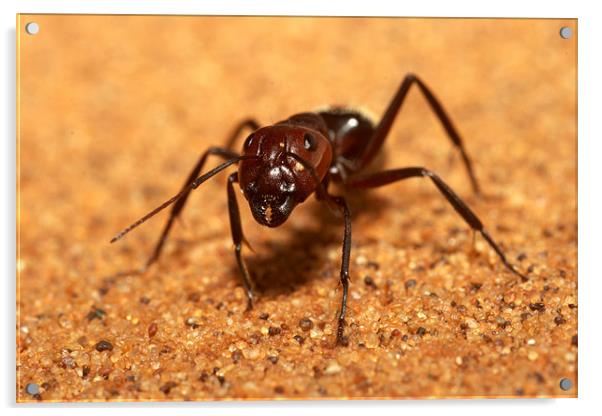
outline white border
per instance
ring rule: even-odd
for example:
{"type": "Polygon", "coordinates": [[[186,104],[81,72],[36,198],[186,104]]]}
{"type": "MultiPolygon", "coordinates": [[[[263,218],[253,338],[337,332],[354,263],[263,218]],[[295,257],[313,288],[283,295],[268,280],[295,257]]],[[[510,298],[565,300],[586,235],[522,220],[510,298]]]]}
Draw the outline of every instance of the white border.
{"type": "Polygon", "coordinates": [[[596,103],[602,100],[600,46],[602,38],[602,20],[593,0],[529,2],[522,0],[510,0],[491,2],[461,0],[445,1],[424,0],[399,2],[375,0],[366,1],[344,0],[319,1],[233,0],[211,1],[175,0],[120,1],[116,0],[57,1],[49,0],[1,1],[2,38],[3,58],[0,65],[2,89],[0,118],[4,134],[1,144],[1,169],[0,194],[3,198],[0,228],[2,234],[0,254],[3,274],[1,333],[6,341],[1,343],[2,376],[0,387],[3,405],[9,414],[30,414],[44,412],[71,414],[104,415],[107,410],[101,405],[15,406],[15,312],[15,259],[15,85],[15,13],[106,13],[129,14],[221,14],[389,16],[493,17],[537,17],[578,18],[579,44],[579,166],[579,315],[579,399],[537,400],[520,399],[510,400],[465,400],[385,402],[277,402],[186,404],[175,405],[155,404],[136,405],[132,404],[112,405],[113,410],[120,409],[135,413],[156,414],[175,411],[179,414],[220,414],[243,413],[247,415],[281,414],[306,416],[308,412],[325,412],[340,408],[347,415],[362,415],[374,408],[380,413],[411,413],[425,415],[448,413],[506,415],[511,412],[520,414],[538,412],[548,415],[593,414],[600,403],[600,332],[599,311],[602,275],[596,261],[600,249],[596,244],[596,237],[602,234],[601,221],[600,184],[596,177],[602,160],[600,145],[602,138],[599,120],[601,111],[596,103]]]}

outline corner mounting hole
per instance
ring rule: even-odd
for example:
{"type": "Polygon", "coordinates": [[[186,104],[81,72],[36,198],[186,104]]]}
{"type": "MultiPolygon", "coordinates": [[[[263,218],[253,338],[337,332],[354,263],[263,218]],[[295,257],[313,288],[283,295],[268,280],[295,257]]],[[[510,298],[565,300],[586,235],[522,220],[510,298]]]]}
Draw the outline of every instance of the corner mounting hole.
{"type": "Polygon", "coordinates": [[[567,39],[571,38],[572,34],[572,29],[569,27],[562,27],[560,30],[560,35],[563,39],[567,39]]]}
{"type": "Polygon", "coordinates": [[[563,378],[560,380],[559,387],[562,389],[560,390],[566,391],[570,390],[572,388],[573,384],[571,380],[567,378],[563,378]]]}
{"type": "Polygon", "coordinates": [[[26,24],[25,28],[26,32],[30,35],[36,35],[39,31],[40,30],[39,25],[35,22],[30,22],[26,24]]]}

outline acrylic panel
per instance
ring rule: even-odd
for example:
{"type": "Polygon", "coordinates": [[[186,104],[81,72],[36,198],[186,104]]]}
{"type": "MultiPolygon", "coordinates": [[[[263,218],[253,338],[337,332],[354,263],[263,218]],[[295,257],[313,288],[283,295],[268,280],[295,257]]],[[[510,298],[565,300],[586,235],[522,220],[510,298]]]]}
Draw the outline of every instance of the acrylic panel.
{"type": "Polygon", "coordinates": [[[84,401],[198,401],[236,399],[400,399],[504,397],[577,397],[577,21],[573,19],[472,19],[63,15],[18,15],[17,22],[18,229],[17,290],[17,400],[21,402],[84,401]],[[116,242],[109,242],[119,231],[178,193],[190,175],[191,181],[219,165],[225,169],[189,192],[185,207],[175,220],[157,261],[142,271],[173,209],[182,205],[182,198],[116,242]],[[201,171],[190,172],[210,146],[222,147],[243,120],[257,120],[243,124],[231,150],[214,150],[201,171]],[[340,319],[344,289],[345,249],[350,249],[347,307],[344,320],[340,319]],[[251,310],[243,277],[247,271],[254,297],[251,310]],[[479,193],[470,179],[465,162],[470,161],[479,193]],[[402,110],[386,110],[395,96],[402,110]],[[285,206],[290,201],[299,202],[290,215],[285,206]],[[233,160],[240,151],[251,158],[244,161],[233,160]],[[236,219],[233,200],[238,200],[240,223],[236,219]],[[238,243],[245,266],[234,255],[238,243]],[[352,237],[343,243],[345,224],[352,237]]]}

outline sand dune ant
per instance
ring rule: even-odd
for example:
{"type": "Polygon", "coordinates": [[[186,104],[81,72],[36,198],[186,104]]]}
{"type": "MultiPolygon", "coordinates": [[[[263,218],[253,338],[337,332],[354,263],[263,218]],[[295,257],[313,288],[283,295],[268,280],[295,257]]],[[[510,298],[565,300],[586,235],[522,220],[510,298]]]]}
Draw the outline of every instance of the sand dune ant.
{"type": "Polygon", "coordinates": [[[348,188],[373,188],[416,177],[428,178],[472,229],[479,232],[511,272],[526,280],[525,276],[509,263],[502,250],[485,229],[478,217],[438,175],[424,167],[408,167],[367,174],[360,173],[374,159],[384,142],[411,86],[415,84],[423,94],[461,156],[474,192],[479,195],[480,190],[472,165],[461,138],[442,105],[422,80],[415,75],[407,74],[378,124],[374,125],[367,117],[357,111],[344,108],[334,108],[324,111],[299,113],[270,126],[262,127],[253,119],[245,120],[238,125],[225,147],[210,147],[200,158],[179,193],[116,235],[111,244],[168,206],[174,204],[166,224],[153,252],[142,271],[157,261],[173,223],[182,210],[190,193],[210,178],[234,164],[238,164],[238,171],[228,176],[227,189],[230,222],[234,249],[247,297],[247,310],[253,307],[253,294],[250,275],[241,254],[244,238],[234,186],[238,182],[257,222],[268,227],[276,227],[285,222],[295,207],[314,193],[319,201],[323,201],[342,213],[344,225],[340,279],[343,288],[341,306],[338,317],[337,344],[348,344],[344,331],[349,281],[349,267],[351,243],[351,225],[349,209],[345,197],[328,193],[328,186],[331,181],[337,182],[348,188]],[[231,150],[235,139],[246,127],[254,131],[245,140],[241,154],[231,150]],[[224,163],[199,176],[209,155],[227,159],[224,163]]]}

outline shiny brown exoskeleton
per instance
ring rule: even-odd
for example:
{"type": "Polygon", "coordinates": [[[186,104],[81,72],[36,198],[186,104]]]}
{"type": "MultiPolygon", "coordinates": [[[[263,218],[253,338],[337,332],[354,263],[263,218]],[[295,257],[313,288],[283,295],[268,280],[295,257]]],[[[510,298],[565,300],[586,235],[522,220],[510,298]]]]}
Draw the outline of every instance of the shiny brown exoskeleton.
{"type": "Polygon", "coordinates": [[[241,254],[244,238],[233,184],[238,182],[257,222],[268,227],[277,227],[286,221],[294,208],[315,192],[318,199],[341,211],[344,219],[344,231],[340,279],[343,289],[341,307],[338,318],[337,344],[347,344],[344,328],[349,280],[349,264],[351,244],[351,226],[349,210],[345,197],[332,195],[327,191],[330,181],[342,183],[346,188],[374,188],[412,177],[428,177],[453,207],[473,230],[478,231],[497,254],[505,266],[524,280],[528,279],[508,262],[503,252],[487,232],[476,215],[442,179],[433,172],[423,167],[409,167],[368,174],[359,174],[377,155],[410,88],[414,83],[418,86],[442,124],[448,136],[460,153],[474,192],[479,194],[479,186],[460,136],[440,103],[430,90],[417,76],[411,74],[406,76],[379,123],[375,125],[358,111],[342,108],[296,114],[281,122],[262,128],[253,120],[245,120],[239,124],[228,141],[226,147],[212,147],[203,154],[179,193],[115,236],[110,242],[117,241],[130,231],[174,202],[171,213],[153,253],[141,271],[145,270],[158,259],[174,220],[180,213],[191,191],[219,172],[238,162],[238,171],[229,176],[227,186],[230,222],[236,257],[248,299],[247,308],[252,309],[253,299],[251,279],[241,254]],[[231,149],[236,138],[245,127],[254,130],[245,140],[241,156],[231,149]],[[228,160],[199,177],[208,155],[216,155],[228,160]]]}

